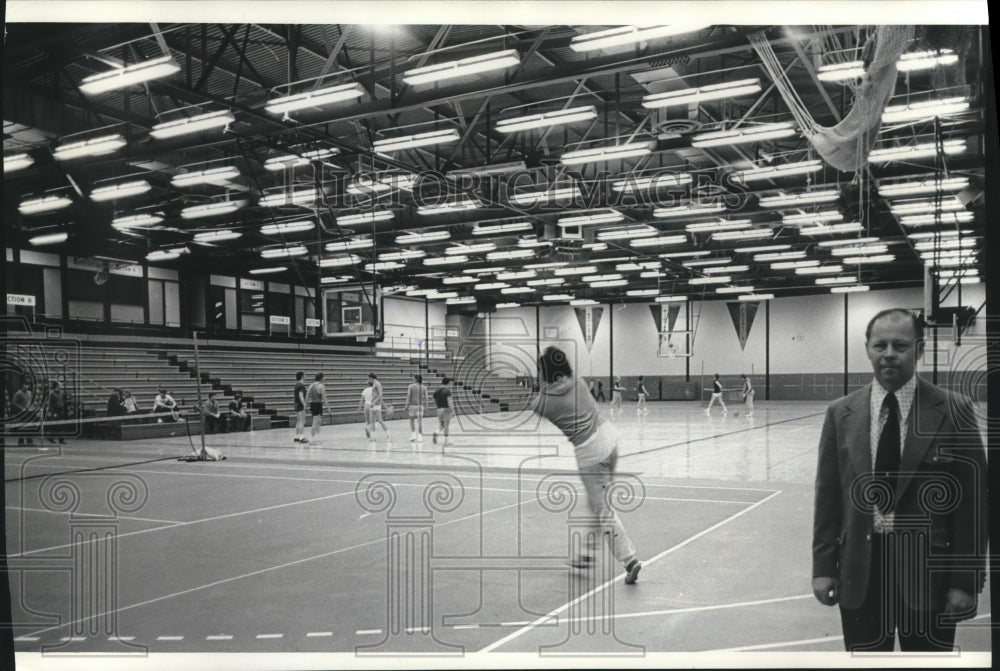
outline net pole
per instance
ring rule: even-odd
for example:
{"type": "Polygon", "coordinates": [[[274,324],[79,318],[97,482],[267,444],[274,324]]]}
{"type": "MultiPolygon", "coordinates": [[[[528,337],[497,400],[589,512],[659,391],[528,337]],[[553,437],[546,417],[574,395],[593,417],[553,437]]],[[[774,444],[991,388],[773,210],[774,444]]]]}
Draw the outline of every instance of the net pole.
{"type": "MultiPolygon", "coordinates": [[[[200,413],[202,408],[201,381],[201,376],[198,344],[197,331],[193,331],[193,339],[195,359],[197,402],[200,413]]],[[[200,458],[207,458],[207,452],[205,444],[205,418],[203,414],[200,419],[200,437],[201,447],[200,458]]]]}

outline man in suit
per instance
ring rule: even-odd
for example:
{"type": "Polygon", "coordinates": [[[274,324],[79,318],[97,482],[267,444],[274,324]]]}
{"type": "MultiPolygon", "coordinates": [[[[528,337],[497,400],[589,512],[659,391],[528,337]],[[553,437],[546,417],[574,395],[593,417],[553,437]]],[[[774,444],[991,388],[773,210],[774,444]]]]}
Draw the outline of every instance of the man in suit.
{"type": "Polygon", "coordinates": [[[813,591],[823,605],[839,604],[845,647],[849,651],[893,651],[897,632],[902,651],[940,651],[953,649],[956,623],[974,616],[985,576],[987,543],[985,453],[970,401],[915,377],[916,362],[923,354],[923,327],[920,319],[904,309],[887,309],[875,315],[866,329],[866,350],[874,370],[874,381],[829,405],[821,434],[816,482],[813,545],[813,591]]]}

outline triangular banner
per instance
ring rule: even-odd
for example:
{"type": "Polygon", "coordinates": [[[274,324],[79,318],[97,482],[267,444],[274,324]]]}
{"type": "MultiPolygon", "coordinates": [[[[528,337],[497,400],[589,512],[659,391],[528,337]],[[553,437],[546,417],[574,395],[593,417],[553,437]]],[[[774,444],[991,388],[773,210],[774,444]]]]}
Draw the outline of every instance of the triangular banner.
{"type": "Polygon", "coordinates": [[[584,308],[575,308],[576,315],[581,329],[585,343],[589,351],[593,344],[595,334],[599,325],[600,319],[603,312],[603,307],[588,307],[584,308]]]}
{"type": "Polygon", "coordinates": [[[741,302],[728,302],[727,305],[741,345],[741,350],[745,349],[745,346],[760,302],[739,301],[741,302]]]}
{"type": "Polygon", "coordinates": [[[662,330],[662,306],[658,304],[650,304],[649,307],[651,311],[655,326],[658,332],[662,330]]]}
{"type": "Polygon", "coordinates": [[[677,303],[673,303],[668,306],[667,327],[665,330],[672,333],[674,330],[681,307],[681,305],[677,303]]]}

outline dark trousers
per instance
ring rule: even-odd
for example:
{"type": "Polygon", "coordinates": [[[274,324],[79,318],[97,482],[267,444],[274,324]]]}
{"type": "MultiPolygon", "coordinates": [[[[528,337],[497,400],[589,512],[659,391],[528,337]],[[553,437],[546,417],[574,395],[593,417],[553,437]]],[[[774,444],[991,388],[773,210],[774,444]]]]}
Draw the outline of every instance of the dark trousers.
{"type": "Polygon", "coordinates": [[[229,431],[249,431],[252,419],[250,415],[242,416],[235,414],[231,414],[229,417],[229,431]]]}
{"type": "Polygon", "coordinates": [[[906,606],[897,582],[892,574],[895,561],[886,561],[896,539],[894,535],[872,534],[872,557],[868,588],[864,602],[856,609],[840,608],[845,647],[848,652],[892,652],[898,632],[901,651],[949,651],[953,649],[956,630],[956,622],[941,622],[942,610],[915,610],[906,606]]]}
{"type": "Polygon", "coordinates": [[[226,432],[226,421],[224,416],[217,417],[210,415],[206,415],[202,417],[205,424],[205,433],[212,434],[219,432],[226,432]]]}

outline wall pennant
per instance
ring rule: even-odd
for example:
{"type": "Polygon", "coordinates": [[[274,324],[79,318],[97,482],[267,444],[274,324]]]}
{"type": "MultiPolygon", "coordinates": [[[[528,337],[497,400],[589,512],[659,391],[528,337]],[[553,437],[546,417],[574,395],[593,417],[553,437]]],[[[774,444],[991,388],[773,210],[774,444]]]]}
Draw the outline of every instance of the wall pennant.
{"type": "Polygon", "coordinates": [[[588,352],[591,349],[594,339],[603,311],[603,307],[586,307],[584,308],[575,308],[575,310],[588,352]]]}
{"type": "Polygon", "coordinates": [[[744,350],[756,314],[759,306],[760,302],[741,301],[737,302],[727,302],[727,306],[729,311],[740,342],[741,350],[744,350]]]}

